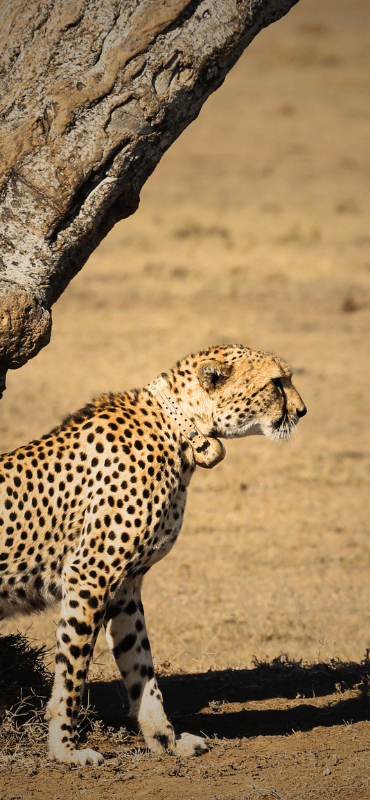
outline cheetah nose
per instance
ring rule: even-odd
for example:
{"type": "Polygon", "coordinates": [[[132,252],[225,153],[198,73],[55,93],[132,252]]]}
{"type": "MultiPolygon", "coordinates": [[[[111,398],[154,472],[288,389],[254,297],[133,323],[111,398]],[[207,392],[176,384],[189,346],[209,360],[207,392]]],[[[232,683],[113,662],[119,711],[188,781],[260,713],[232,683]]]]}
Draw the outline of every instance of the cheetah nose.
{"type": "Polygon", "coordinates": [[[307,409],[304,405],[303,407],[299,409],[297,407],[296,412],[298,417],[300,418],[304,416],[307,412],[307,409]]]}

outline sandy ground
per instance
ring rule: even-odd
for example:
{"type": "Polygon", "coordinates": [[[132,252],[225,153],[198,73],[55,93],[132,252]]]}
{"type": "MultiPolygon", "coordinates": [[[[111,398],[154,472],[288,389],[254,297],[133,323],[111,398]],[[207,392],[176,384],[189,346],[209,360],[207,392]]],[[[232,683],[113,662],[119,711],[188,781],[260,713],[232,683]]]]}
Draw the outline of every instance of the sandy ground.
{"type": "MultiPolygon", "coordinates": [[[[32,362],[9,376],[0,422],[0,447],[4,452],[45,432],[99,392],[143,385],[184,354],[219,342],[238,342],[279,353],[293,366],[296,384],[309,409],[290,445],[257,438],[228,443],[226,460],[212,472],[199,471],[193,479],[183,531],[175,550],[147,576],[144,597],[152,648],[162,670],[166,706],[195,732],[202,730],[214,741],[210,754],[190,762],[147,756],[140,751],[140,738],[116,743],[102,733],[102,749],[114,752],[101,769],[71,770],[44,762],[43,740],[36,767],[10,756],[1,773],[2,799],[118,796],[226,800],[370,797],[370,711],[352,679],[302,691],[298,682],[288,690],[272,679],[262,695],[253,691],[256,676],[253,657],[269,664],[282,653],[299,662],[360,663],[370,645],[369,518],[367,504],[370,476],[369,399],[370,302],[369,163],[370,115],[368,88],[370,57],[370,8],[366,0],[302,0],[285,18],[260,34],[197,119],[168,152],[143,191],[138,214],[116,226],[55,307],[52,343],[32,362]]],[[[56,614],[1,624],[0,633],[19,630],[52,645],[56,614]]],[[[94,675],[102,685],[113,673],[103,639],[98,642],[94,675]]]]}

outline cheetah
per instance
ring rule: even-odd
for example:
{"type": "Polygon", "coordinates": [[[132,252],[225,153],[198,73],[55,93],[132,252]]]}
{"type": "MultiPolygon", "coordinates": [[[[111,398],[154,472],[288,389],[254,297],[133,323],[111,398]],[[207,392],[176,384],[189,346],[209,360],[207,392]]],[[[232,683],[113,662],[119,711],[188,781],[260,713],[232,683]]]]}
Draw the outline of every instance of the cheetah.
{"type": "Polygon", "coordinates": [[[224,345],[209,348],[180,360],[175,367],[141,389],[100,396],[47,435],[0,458],[1,517],[0,522],[0,620],[14,614],[38,612],[61,601],[61,613],[57,629],[54,685],[47,710],[49,722],[49,758],[78,765],[103,763],[103,755],[90,749],[77,749],[77,719],[87,673],[99,629],[104,625],[107,640],[125,684],[132,718],[136,721],[150,750],[158,754],[166,750],[184,756],[196,755],[208,749],[204,738],[184,733],[177,738],[165,712],[155,677],[141,599],[143,575],[170,551],[180,532],[189,482],[197,465],[210,469],[223,459],[226,451],[220,439],[263,434],[273,440],[286,439],[307,409],[292,383],[289,367],[279,357],[241,345],[224,345]]]}

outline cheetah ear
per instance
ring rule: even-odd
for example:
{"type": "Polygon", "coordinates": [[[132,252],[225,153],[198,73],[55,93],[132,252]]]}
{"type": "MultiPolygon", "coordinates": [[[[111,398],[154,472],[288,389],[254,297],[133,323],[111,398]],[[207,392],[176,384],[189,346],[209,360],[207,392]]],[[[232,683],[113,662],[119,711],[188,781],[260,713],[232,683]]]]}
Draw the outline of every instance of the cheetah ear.
{"type": "Polygon", "coordinates": [[[218,360],[213,360],[204,361],[199,364],[197,368],[197,376],[201,387],[207,391],[211,391],[221,384],[226,382],[232,371],[232,366],[224,362],[217,361],[218,360]]]}

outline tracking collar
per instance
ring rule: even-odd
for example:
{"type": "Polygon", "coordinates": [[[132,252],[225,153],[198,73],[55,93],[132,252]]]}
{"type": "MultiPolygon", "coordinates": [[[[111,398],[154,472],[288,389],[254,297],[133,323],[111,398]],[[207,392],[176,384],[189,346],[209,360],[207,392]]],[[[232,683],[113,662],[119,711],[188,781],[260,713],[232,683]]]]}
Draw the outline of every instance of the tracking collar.
{"type": "Polygon", "coordinates": [[[210,437],[205,437],[195,426],[191,419],[178,407],[176,398],[171,392],[165,378],[161,375],[145,387],[155,398],[164,411],[177,425],[182,435],[186,438],[193,448],[195,461],[197,465],[208,469],[213,467],[223,460],[226,454],[225,448],[222,442],[216,438],[210,437]]]}

